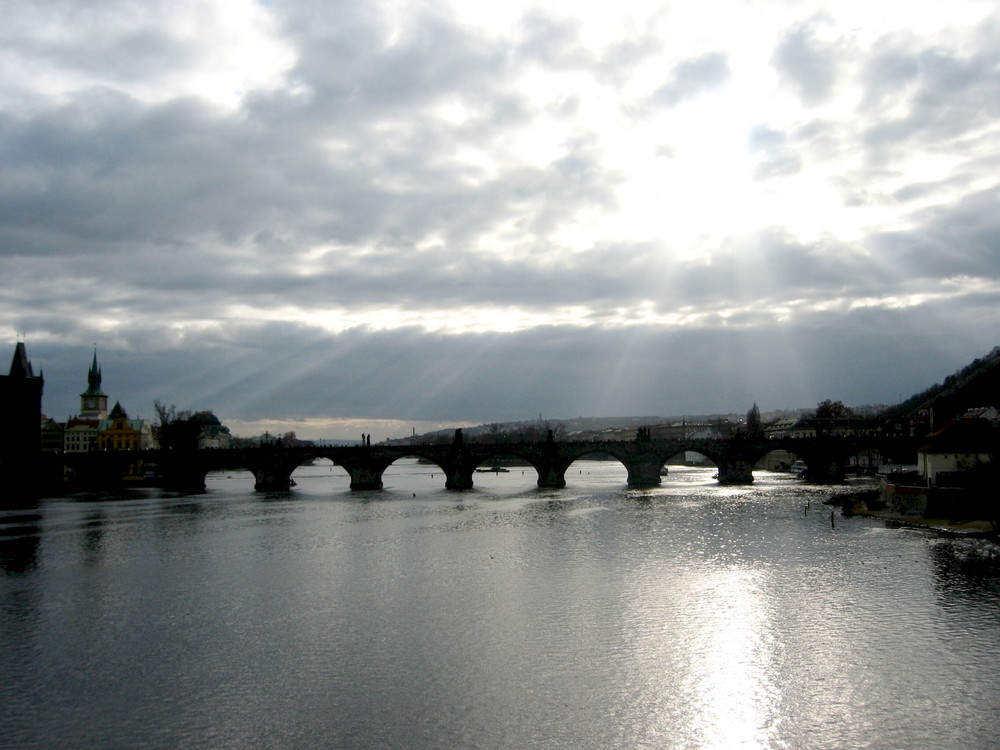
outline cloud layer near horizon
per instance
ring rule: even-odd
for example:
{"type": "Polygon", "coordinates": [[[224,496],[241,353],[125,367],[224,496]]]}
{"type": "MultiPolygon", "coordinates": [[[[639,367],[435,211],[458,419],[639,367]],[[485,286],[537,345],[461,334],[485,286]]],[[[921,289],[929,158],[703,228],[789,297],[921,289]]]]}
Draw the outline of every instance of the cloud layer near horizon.
{"type": "Polygon", "coordinates": [[[804,406],[832,396],[855,404],[892,401],[929,385],[996,345],[1000,288],[1000,11],[980,1],[927,10],[732,2],[708,15],[696,4],[515,4],[475,11],[445,3],[167,2],[99,4],[13,0],[0,36],[0,318],[10,332],[23,331],[46,374],[46,410],[59,418],[76,409],[93,341],[98,344],[109,392],[134,413],[151,414],[152,398],[215,411],[236,422],[407,420],[420,424],[588,415],[701,413],[804,406]]]}

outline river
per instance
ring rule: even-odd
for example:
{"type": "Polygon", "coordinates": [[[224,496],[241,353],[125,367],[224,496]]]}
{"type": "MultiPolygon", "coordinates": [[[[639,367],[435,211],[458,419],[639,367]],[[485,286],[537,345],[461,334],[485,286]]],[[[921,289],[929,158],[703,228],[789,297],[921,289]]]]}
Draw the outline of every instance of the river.
{"type": "Polygon", "coordinates": [[[836,488],[810,487],[787,475],[759,472],[753,487],[721,487],[712,479],[713,469],[674,467],[657,490],[627,490],[624,468],[612,462],[576,462],[562,490],[538,490],[531,470],[475,475],[476,490],[446,492],[441,470],[404,459],[389,469],[382,492],[350,492],[343,470],[328,466],[300,467],[289,494],[255,494],[247,472],[209,475],[207,494],[188,496],[143,489],[123,496],[47,498],[27,509],[0,511],[0,748],[631,748],[996,748],[1000,740],[1000,561],[996,547],[982,540],[950,539],[836,513],[823,503],[836,488]]]}

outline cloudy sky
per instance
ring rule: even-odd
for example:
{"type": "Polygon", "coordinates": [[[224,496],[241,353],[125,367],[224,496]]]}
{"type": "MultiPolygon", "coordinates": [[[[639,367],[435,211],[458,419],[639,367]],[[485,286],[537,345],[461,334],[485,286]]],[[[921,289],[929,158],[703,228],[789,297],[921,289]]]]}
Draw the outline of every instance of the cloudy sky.
{"type": "Polygon", "coordinates": [[[929,386],[1000,343],[1000,14],[994,0],[939,3],[651,0],[514,2],[239,0],[4,0],[0,44],[0,319],[10,350],[20,334],[46,378],[44,411],[60,420],[77,411],[95,343],[108,394],[135,416],[153,416],[153,399],[192,409],[212,408],[239,434],[292,429],[307,437],[395,436],[433,427],[538,417],[693,414],[811,406],[827,397],[851,404],[890,403],[929,386]]]}

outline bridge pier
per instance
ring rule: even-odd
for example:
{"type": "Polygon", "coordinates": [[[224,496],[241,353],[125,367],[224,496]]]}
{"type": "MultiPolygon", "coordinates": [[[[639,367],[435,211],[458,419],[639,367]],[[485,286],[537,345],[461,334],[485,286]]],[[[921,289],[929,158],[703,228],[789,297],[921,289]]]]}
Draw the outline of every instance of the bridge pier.
{"type": "Polygon", "coordinates": [[[468,490],[473,488],[474,484],[471,470],[470,472],[462,468],[456,468],[454,469],[446,470],[446,479],[445,488],[451,490],[468,490]]]}
{"type": "Polygon", "coordinates": [[[541,488],[562,488],[566,486],[565,474],[568,464],[563,464],[559,462],[549,461],[545,461],[535,466],[538,474],[537,486],[541,488]]]}
{"type": "Polygon", "coordinates": [[[266,445],[252,450],[245,454],[250,460],[244,462],[246,466],[253,474],[255,478],[255,489],[259,491],[286,491],[292,486],[291,474],[298,462],[290,458],[280,441],[275,445],[266,445]]]}
{"type": "Polygon", "coordinates": [[[719,466],[718,477],[719,484],[752,484],[754,480],[752,470],[752,465],[749,461],[742,459],[737,459],[725,463],[719,466]]]}
{"type": "Polygon", "coordinates": [[[566,486],[565,474],[554,469],[543,472],[540,471],[537,482],[537,486],[541,488],[562,488],[566,486]]]}
{"type": "Polygon", "coordinates": [[[260,491],[287,491],[291,486],[291,478],[289,473],[280,469],[275,471],[263,469],[258,469],[253,471],[255,482],[254,489],[260,491]]]}
{"type": "Polygon", "coordinates": [[[377,490],[383,488],[382,474],[382,470],[367,466],[345,466],[350,476],[351,481],[350,486],[350,490],[377,490]]]}
{"type": "Polygon", "coordinates": [[[162,475],[164,487],[169,490],[181,492],[185,494],[200,494],[206,492],[205,474],[197,472],[163,472],[162,475]]]}
{"type": "Polygon", "coordinates": [[[209,468],[200,460],[200,456],[194,451],[170,450],[160,452],[159,463],[159,469],[165,488],[187,494],[200,494],[206,492],[205,477],[209,468]]]}
{"type": "Polygon", "coordinates": [[[661,483],[660,471],[663,463],[657,459],[645,459],[638,461],[625,463],[628,474],[627,483],[629,487],[638,488],[647,488],[659,486],[661,483]]]}

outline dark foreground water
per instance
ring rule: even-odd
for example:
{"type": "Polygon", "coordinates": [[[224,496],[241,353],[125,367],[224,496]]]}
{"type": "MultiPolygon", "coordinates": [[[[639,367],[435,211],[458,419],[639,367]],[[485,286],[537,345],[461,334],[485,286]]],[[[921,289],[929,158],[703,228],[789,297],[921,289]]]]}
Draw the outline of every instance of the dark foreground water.
{"type": "Polygon", "coordinates": [[[476,476],[476,491],[447,493],[439,470],[403,461],[390,470],[383,493],[350,493],[342,470],[324,466],[299,469],[297,489],[287,495],[254,494],[249,474],[210,477],[205,496],[163,496],[156,490],[123,499],[46,499],[32,510],[0,513],[0,746],[7,748],[641,748],[991,748],[1000,745],[1000,570],[996,548],[980,541],[944,539],[859,518],[830,520],[829,489],[805,487],[787,476],[761,474],[753,488],[721,488],[708,470],[678,469],[654,491],[626,491],[621,466],[594,462],[573,465],[566,490],[536,490],[533,472],[476,476]]]}

